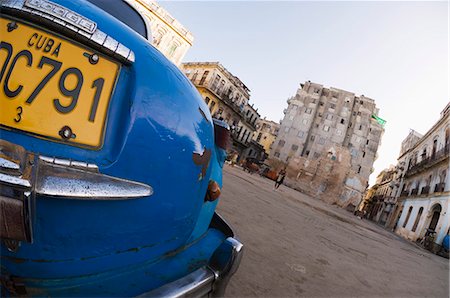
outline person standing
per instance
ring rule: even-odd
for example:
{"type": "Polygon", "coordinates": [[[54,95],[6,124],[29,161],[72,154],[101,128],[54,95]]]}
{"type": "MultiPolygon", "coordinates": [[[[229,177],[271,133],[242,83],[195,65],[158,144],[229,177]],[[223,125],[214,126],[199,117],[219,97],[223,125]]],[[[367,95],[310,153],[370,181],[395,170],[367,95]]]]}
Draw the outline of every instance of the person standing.
{"type": "Polygon", "coordinates": [[[284,169],[282,169],[278,174],[274,187],[274,190],[279,188],[279,187],[283,182],[286,175],[286,170],[284,169]]]}

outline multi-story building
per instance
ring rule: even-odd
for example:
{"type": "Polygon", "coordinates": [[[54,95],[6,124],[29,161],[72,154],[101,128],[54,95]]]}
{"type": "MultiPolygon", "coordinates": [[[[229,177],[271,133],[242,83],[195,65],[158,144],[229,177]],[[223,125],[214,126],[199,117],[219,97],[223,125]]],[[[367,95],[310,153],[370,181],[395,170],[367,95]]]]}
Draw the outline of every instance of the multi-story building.
{"type": "Polygon", "coordinates": [[[376,184],[372,188],[375,190],[371,199],[371,211],[367,210],[369,214],[368,218],[373,220],[384,226],[387,222],[390,213],[394,205],[393,180],[396,172],[396,168],[392,165],[388,168],[383,170],[377,177],[376,184]]]}
{"type": "Polygon", "coordinates": [[[226,122],[230,125],[232,134],[233,144],[233,148],[239,155],[238,161],[242,160],[249,156],[259,158],[263,149],[256,142],[252,142],[253,135],[256,130],[256,124],[260,116],[257,110],[254,106],[249,104],[250,96],[250,90],[240,79],[232,74],[218,62],[191,62],[187,63],[182,63],[181,68],[185,74],[197,88],[208,106],[213,117],[226,122]]]}
{"type": "Polygon", "coordinates": [[[270,120],[267,120],[265,116],[264,119],[259,119],[257,123],[257,130],[253,138],[255,141],[262,145],[266,154],[269,155],[273,142],[274,142],[279,130],[280,126],[280,124],[270,120]]]}
{"type": "Polygon", "coordinates": [[[155,47],[176,65],[180,64],[183,58],[192,45],[193,41],[193,36],[191,32],[187,30],[184,26],[155,1],[151,0],[125,0],[143,14],[147,23],[147,27],[151,29],[152,40],[150,41],[154,47],[155,47]]]}
{"type": "Polygon", "coordinates": [[[395,172],[393,178],[393,188],[392,192],[393,194],[391,204],[392,206],[386,207],[390,209],[388,219],[386,225],[387,229],[393,230],[397,223],[400,210],[399,206],[397,203],[402,191],[404,191],[404,186],[403,179],[406,173],[407,169],[407,160],[408,154],[404,154],[407,152],[424,136],[414,130],[410,130],[408,135],[402,142],[399,157],[395,168],[395,172]]]}
{"type": "Polygon", "coordinates": [[[416,132],[412,138],[411,133],[402,144],[401,154],[399,158],[399,171],[400,175],[397,180],[398,186],[398,197],[397,207],[392,216],[398,219],[395,230],[397,234],[413,241],[423,238],[427,232],[432,231],[436,232],[435,246],[438,250],[444,238],[449,232],[450,210],[449,211],[450,195],[449,171],[450,135],[450,102],[441,113],[441,117],[426,134],[421,137],[416,132]],[[402,147],[407,142],[408,146],[402,147]]]}
{"type": "MultiPolygon", "coordinates": [[[[357,96],[353,93],[335,88],[325,88],[321,85],[306,81],[298,90],[295,96],[288,100],[288,106],[277,137],[273,146],[269,157],[280,161],[288,165],[288,176],[294,176],[299,184],[302,176],[317,182],[324,180],[317,186],[330,196],[326,190],[330,184],[335,184],[334,190],[340,205],[345,206],[349,204],[358,205],[367,186],[368,181],[384,129],[384,121],[378,117],[378,110],[373,99],[363,96],[357,96]],[[324,162],[329,163],[329,167],[337,170],[334,172],[322,171],[324,162]],[[344,185],[346,189],[343,194],[340,185],[344,185]],[[318,171],[323,173],[318,175],[318,171]]],[[[307,182],[302,188],[308,188],[307,182]]]]}

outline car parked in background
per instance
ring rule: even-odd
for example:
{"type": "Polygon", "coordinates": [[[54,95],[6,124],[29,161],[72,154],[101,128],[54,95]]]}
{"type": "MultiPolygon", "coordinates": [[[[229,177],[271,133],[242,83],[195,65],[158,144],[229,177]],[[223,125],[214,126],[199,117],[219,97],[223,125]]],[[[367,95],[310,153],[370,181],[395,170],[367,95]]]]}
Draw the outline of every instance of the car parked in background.
{"type": "Polygon", "coordinates": [[[207,106],[189,80],[170,62],[148,42],[150,32],[143,18],[125,2],[54,0],[2,0],[1,4],[0,27],[0,206],[1,267],[2,295],[53,296],[170,296],[222,294],[229,279],[239,265],[243,247],[230,227],[215,211],[219,199],[229,128],[225,123],[212,119],[207,106]]]}

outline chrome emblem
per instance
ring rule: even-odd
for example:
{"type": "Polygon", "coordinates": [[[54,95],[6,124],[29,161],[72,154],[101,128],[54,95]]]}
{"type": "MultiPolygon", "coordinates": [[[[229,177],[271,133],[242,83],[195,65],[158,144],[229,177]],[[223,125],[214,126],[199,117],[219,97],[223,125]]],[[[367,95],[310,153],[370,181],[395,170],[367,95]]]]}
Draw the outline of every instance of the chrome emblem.
{"type": "Polygon", "coordinates": [[[47,0],[26,0],[24,6],[43,12],[68,23],[90,34],[94,33],[97,27],[96,23],[68,9],[64,7],[47,0]]]}

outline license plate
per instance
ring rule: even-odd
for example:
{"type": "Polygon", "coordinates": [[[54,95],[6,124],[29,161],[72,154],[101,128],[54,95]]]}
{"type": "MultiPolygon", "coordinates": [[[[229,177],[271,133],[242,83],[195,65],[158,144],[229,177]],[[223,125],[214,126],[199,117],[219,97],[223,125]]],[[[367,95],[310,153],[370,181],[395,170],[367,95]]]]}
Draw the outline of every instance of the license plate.
{"type": "Polygon", "coordinates": [[[48,32],[17,21],[1,17],[0,25],[0,125],[6,127],[19,130],[37,135],[41,137],[67,142],[71,144],[98,148],[102,146],[109,103],[115,86],[120,65],[104,56],[86,47],[48,32]]]}

